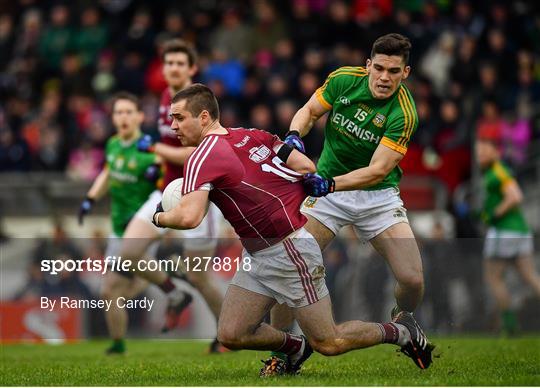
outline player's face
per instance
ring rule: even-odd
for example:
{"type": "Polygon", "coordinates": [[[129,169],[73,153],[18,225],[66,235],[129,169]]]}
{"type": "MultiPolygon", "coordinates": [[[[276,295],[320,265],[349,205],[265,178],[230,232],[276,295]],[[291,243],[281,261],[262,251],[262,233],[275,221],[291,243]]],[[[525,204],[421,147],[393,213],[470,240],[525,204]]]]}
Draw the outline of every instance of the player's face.
{"type": "Polygon", "coordinates": [[[186,108],[187,100],[182,100],[171,105],[171,113],[172,121],[171,128],[176,134],[183,146],[197,146],[199,143],[201,138],[203,126],[201,115],[194,117],[186,108]]]}
{"type": "Polygon", "coordinates": [[[119,136],[123,139],[129,139],[134,136],[144,120],[144,116],[142,112],[138,111],[136,104],[129,100],[120,99],[114,104],[112,118],[113,124],[116,129],[119,136]]]}
{"type": "Polygon", "coordinates": [[[191,78],[196,72],[196,66],[190,66],[187,53],[177,52],[175,53],[168,53],[164,56],[163,73],[165,80],[169,86],[178,91],[182,89],[191,82],[191,78]]]}
{"type": "Polygon", "coordinates": [[[491,142],[483,140],[477,140],[475,144],[475,149],[476,157],[480,166],[482,169],[490,166],[496,159],[498,155],[498,151],[495,145],[491,142]]]}
{"type": "Polygon", "coordinates": [[[408,77],[410,70],[410,66],[405,65],[401,56],[394,55],[390,56],[383,54],[376,54],[373,58],[367,59],[367,63],[366,67],[369,75],[369,88],[374,98],[379,99],[385,99],[391,96],[397,89],[402,81],[408,77]]]}

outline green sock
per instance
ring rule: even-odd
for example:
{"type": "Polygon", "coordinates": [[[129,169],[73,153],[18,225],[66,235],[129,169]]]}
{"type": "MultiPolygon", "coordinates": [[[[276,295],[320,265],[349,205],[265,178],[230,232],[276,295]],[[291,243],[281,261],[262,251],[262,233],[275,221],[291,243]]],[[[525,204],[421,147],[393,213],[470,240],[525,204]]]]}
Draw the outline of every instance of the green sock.
{"type": "Polygon", "coordinates": [[[285,353],[276,351],[272,351],[271,353],[271,357],[275,357],[274,356],[281,359],[282,360],[287,361],[288,356],[285,353]]]}
{"type": "Polygon", "coordinates": [[[125,343],[124,339],[114,339],[111,348],[112,351],[116,352],[121,353],[125,352],[125,343]]]}
{"type": "Polygon", "coordinates": [[[517,330],[517,317],[515,312],[511,310],[506,310],[501,312],[501,317],[502,321],[503,331],[509,334],[514,334],[517,330]]]}

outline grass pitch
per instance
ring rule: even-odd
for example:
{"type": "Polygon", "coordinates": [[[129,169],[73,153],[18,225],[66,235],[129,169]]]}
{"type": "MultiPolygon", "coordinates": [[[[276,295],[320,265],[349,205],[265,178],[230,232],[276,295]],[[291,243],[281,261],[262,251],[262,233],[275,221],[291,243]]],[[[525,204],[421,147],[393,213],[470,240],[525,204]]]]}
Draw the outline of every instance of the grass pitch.
{"type": "Polygon", "coordinates": [[[338,357],[328,358],[315,354],[308,360],[299,376],[262,379],[257,376],[261,364],[260,360],[267,357],[267,352],[243,351],[217,355],[205,354],[209,343],[200,341],[144,340],[128,340],[128,354],[122,356],[104,356],[104,350],[108,345],[108,341],[95,341],[56,346],[46,345],[2,345],[0,355],[0,386],[24,385],[43,386],[121,386],[194,386],[245,385],[252,386],[285,385],[308,386],[356,386],[377,385],[406,386],[423,385],[427,386],[448,385],[474,386],[479,385],[511,386],[516,385],[540,385],[540,336],[531,336],[514,339],[482,338],[439,338],[434,341],[437,345],[434,362],[428,370],[423,371],[417,368],[410,359],[396,352],[396,346],[386,345],[352,352],[338,357]]]}

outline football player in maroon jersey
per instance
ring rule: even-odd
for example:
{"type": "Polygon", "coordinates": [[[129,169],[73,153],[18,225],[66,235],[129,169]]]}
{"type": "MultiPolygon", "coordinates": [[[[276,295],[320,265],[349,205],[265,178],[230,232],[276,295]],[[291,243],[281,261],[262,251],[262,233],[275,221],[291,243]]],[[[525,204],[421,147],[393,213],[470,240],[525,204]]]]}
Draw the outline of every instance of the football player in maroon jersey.
{"type": "MultiPolygon", "coordinates": [[[[224,128],[219,121],[219,107],[213,92],[204,85],[195,84],[173,96],[171,108],[172,127],[184,146],[197,146],[184,165],[183,195],[178,205],[166,213],[159,204],[153,218],[155,226],[188,229],[197,227],[204,217],[210,202],[215,203],[240,237],[244,248],[242,262],[226,294],[218,324],[218,340],[228,348],[280,351],[288,355],[287,365],[276,363],[275,367],[293,374],[298,373],[302,364],[314,350],[326,355],[338,355],[348,351],[386,343],[404,346],[415,336],[427,341],[416,329],[414,322],[405,315],[393,322],[381,323],[350,321],[340,324],[334,322],[328,290],[325,283],[323,259],[318,243],[304,227],[307,219],[299,210],[305,196],[303,174],[316,171],[314,164],[304,155],[265,131],[241,128],[224,128]],[[305,335],[298,336],[278,330],[262,321],[275,303],[285,303],[293,309],[293,313],[305,335]]],[[[416,363],[425,364],[431,361],[431,353],[419,353],[416,363]]]]}

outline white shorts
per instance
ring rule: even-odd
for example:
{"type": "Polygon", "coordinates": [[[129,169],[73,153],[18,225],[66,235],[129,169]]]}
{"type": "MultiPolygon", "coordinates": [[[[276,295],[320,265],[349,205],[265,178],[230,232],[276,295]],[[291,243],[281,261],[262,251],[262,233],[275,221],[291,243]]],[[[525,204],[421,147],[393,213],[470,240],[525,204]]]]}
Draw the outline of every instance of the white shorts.
{"type": "Polygon", "coordinates": [[[485,259],[512,259],[520,256],[532,254],[533,252],[533,239],[531,233],[523,233],[512,231],[499,230],[493,227],[490,227],[487,232],[484,245],[484,250],[483,255],[485,259]]]}
{"type": "Polygon", "coordinates": [[[397,188],[387,188],[387,189],[368,191],[360,190],[335,192],[321,198],[309,197],[304,201],[301,210],[305,214],[312,216],[337,235],[340,229],[347,225],[352,225],[360,238],[368,241],[375,237],[394,224],[404,222],[408,223],[408,218],[397,188]]]}
{"type": "MultiPolygon", "coordinates": [[[[199,251],[214,248],[217,246],[222,215],[218,208],[211,202],[207,214],[203,219],[200,225],[194,229],[184,230],[175,230],[175,237],[182,238],[184,247],[189,250],[194,250],[199,251]]],[[[155,212],[157,204],[162,200],[162,191],[155,190],[137,212],[134,217],[147,221],[151,223],[153,215],[155,212]]],[[[169,229],[156,227],[163,236],[169,229]]]]}
{"type": "Polygon", "coordinates": [[[322,255],[319,246],[311,234],[303,228],[290,237],[268,248],[258,251],[253,254],[243,251],[244,258],[249,257],[251,267],[248,272],[242,268],[235,275],[231,283],[244,289],[273,298],[280,304],[285,303],[289,306],[297,308],[312,304],[325,297],[329,293],[324,280],[325,272],[322,255]]]}

